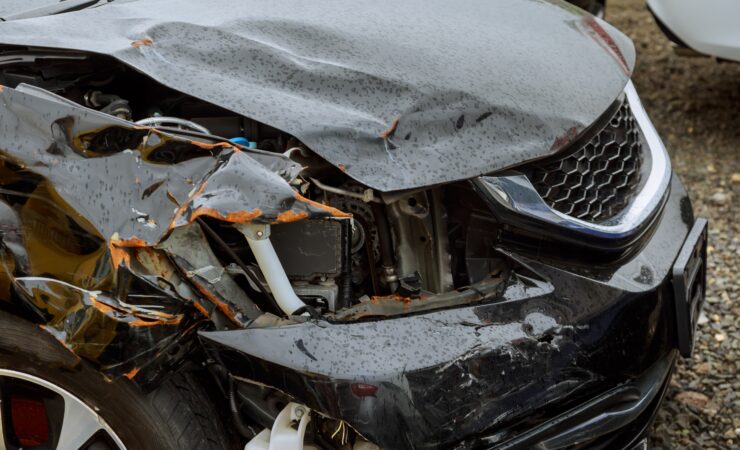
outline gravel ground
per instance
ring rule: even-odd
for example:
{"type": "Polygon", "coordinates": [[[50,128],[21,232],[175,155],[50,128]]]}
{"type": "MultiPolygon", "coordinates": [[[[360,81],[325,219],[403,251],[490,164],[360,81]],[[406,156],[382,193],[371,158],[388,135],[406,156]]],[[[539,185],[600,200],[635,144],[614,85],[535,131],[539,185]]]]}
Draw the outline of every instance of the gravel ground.
{"type": "Polygon", "coordinates": [[[738,377],[740,340],[740,284],[736,278],[740,269],[740,238],[737,208],[740,195],[740,64],[716,62],[713,58],[687,58],[674,55],[668,40],[664,37],[645,8],[644,0],[608,0],[607,19],[633,39],[637,50],[637,65],[634,76],[635,84],[648,111],[672,156],[673,166],[688,188],[696,214],[710,218],[709,265],[707,299],[700,322],[694,355],[692,359],[679,362],[664,404],[654,425],[652,447],[658,449],[714,449],[740,447],[740,381],[738,377]]]}

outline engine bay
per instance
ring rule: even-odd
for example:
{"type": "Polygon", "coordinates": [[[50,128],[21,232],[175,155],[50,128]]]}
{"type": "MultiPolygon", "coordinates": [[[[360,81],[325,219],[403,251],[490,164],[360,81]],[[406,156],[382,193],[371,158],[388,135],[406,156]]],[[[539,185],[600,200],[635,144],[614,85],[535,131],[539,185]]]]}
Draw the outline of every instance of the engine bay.
{"type": "MultiPolygon", "coordinates": [[[[488,209],[467,181],[405,191],[379,192],[361,184],[347,175],[342,167],[330,164],[293,136],[264,124],[171,89],[125,66],[97,56],[47,50],[43,52],[30,51],[34,63],[14,63],[11,56],[6,56],[1,83],[13,86],[26,81],[83,106],[132,122],[143,129],[152,128],[208,143],[227,142],[240,150],[282,154],[301,167],[300,172],[286,179],[297,193],[306,198],[346,213],[348,217],[301,220],[272,225],[269,239],[293,291],[306,306],[305,314],[340,321],[397,315],[480,300],[502,280],[509,267],[505,257],[492,249],[497,236],[497,224],[488,209]],[[482,282],[487,286],[481,289],[473,287],[482,282]]],[[[208,216],[197,218],[219,263],[261,311],[284,315],[267,280],[242,232],[233,225],[208,216]]],[[[96,133],[91,139],[82,138],[89,151],[104,147],[107,152],[125,149],[114,129],[96,133]]],[[[158,149],[154,159],[163,163],[174,163],[190,157],[175,146],[158,149]]],[[[28,55],[30,50],[18,50],[19,54],[28,55]]]]}

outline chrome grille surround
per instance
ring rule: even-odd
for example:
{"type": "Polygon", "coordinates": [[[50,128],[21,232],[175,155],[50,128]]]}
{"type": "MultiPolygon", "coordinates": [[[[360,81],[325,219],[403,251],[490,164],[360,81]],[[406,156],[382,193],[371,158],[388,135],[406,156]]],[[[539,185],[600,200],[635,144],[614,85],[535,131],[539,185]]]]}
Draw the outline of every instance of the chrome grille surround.
{"type": "Polygon", "coordinates": [[[649,221],[664,202],[670,182],[672,173],[671,165],[663,143],[648,116],[631,81],[629,81],[624,90],[635,120],[641,131],[649,154],[650,164],[639,191],[634,196],[629,205],[614,216],[600,223],[590,222],[566,215],[550,207],[542,198],[527,177],[522,174],[480,177],[473,181],[481,193],[496,207],[501,207],[544,223],[598,238],[611,239],[620,239],[631,235],[649,221]]]}
{"type": "Polygon", "coordinates": [[[575,218],[596,223],[604,221],[615,216],[627,206],[639,187],[643,160],[640,132],[625,96],[613,115],[603,128],[573,152],[561,157],[527,165],[523,171],[548,206],[562,213],[575,218]]]}

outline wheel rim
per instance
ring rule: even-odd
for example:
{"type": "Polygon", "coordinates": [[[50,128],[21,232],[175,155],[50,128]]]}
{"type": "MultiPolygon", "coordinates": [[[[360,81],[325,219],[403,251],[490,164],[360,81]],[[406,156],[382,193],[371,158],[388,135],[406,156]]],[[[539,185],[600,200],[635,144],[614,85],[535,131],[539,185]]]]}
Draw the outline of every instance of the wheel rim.
{"type": "MultiPolygon", "coordinates": [[[[61,414],[61,426],[55,422],[52,427],[57,430],[55,438],[56,444],[55,448],[61,450],[78,449],[84,446],[92,448],[108,448],[125,450],[125,446],[111,428],[100,415],[78,398],[64,389],[44,379],[26,373],[0,368],[0,380],[20,380],[23,386],[27,384],[43,393],[43,389],[54,395],[54,401],[60,397],[64,407],[53,418],[58,420],[61,414]],[[104,444],[102,447],[98,445],[98,441],[104,444]]],[[[22,397],[17,397],[13,390],[14,383],[2,382],[3,390],[0,397],[0,450],[13,449],[19,442],[18,430],[30,430],[41,421],[36,417],[28,411],[34,411],[34,400],[28,400],[22,397]],[[1,404],[8,399],[12,399],[11,405],[1,404]],[[20,399],[24,401],[14,401],[20,399]]],[[[38,448],[49,448],[50,443],[42,442],[38,448]]],[[[46,409],[43,409],[43,418],[50,421],[46,409]]],[[[36,405],[43,404],[38,399],[36,405]]],[[[30,447],[27,443],[24,447],[30,447]]]]}

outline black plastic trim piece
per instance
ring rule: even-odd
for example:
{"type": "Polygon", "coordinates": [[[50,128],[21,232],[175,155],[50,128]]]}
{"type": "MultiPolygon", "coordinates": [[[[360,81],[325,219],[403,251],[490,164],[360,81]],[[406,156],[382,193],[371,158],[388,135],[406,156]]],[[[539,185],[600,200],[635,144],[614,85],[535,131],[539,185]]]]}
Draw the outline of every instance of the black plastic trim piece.
{"type": "Polygon", "coordinates": [[[694,335],[700,311],[706,295],[706,266],[708,222],[705,218],[698,218],[688,235],[674,265],[672,273],[673,277],[674,299],[676,311],[678,347],[683,357],[690,357],[693,349],[694,335]]]}
{"type": "Polygon", "coordinates": [[[654,404],[654,399],[660,395],[670,375],[675,359],[675,351],[659,360],[638,378],[608,391],[587,402],[560,415],[508,441],[488,447],[492,450],[510,450],[532,448],[556,449],[589,441],[616,431],[635,421],[654,404]]]}

